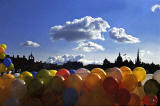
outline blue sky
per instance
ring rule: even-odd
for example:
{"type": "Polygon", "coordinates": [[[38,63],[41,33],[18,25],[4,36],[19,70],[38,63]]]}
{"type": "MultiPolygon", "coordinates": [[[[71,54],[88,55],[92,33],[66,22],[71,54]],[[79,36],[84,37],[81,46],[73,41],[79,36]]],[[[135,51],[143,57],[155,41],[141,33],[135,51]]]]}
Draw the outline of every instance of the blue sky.
{"type": "MultiPolygon", "coordinates": [[[[71,55],[85,55],[84,59],[90,61],[102,61],[105,57],[112,61],[117,57],[119,50],[123,54],[127,53],[129,57],[134,60],[137,52],[137,49],[140,48],[142,61],[147,62],[151,62],[160,63],[160,25],[160,11],[157,7],[157,11],[153,12],[151,10],[152,6],[156,4],[160,4],[160,0],[0,0],[0,43],[4,43],[8,45],[7,54],[17,54],[24,55],[28,56],[32,49],[34,55],[37,60],[41,60],[45,61],[51,56],[62,56],[66,54],[71,55]],[[106,29],[106,32],[102,32],[101,35],[104,36],[105,40],[95,39],[85,39],[82,43],[88,44],[88,42],[93,42],[90,44],[95,44],[99,45],[93,48],[95,49],[88,52],[81,50],[74,50],[74,48],[77,48],[80,43],[79,41],[67,41],[66,39],[60,40],[58,39],[53,42],[50,38],[54,36],[50,34],[51,27],[59,25],[64,26],[67,21],[73,22],[74,19],[82,19],[88,15],[94,19],[100,17],[103,21],[108,22],[110,28],[106,29]],[[117,29],[122,28],[124,29],[126,34],[138,39],[140,39],[136,41],[127,43],[123,40],[122,42],[115,42],[116,40],[119,41],[118,39],[113,39],[109,36],[115,37],[115,35],[110,35],[108,31],[112,31],[113,26],[117,29]],[[37,47],[27,47],[22,44],[27,41],[32,41],[37,43],[41,46],[37,47]],[[101,46],[101,49],[98,48],[101,46]]],[[[73,33],[69,36],[75,36],[73,33]]],[[[66,35],[64,33],[63,37],[66,35]]]]}

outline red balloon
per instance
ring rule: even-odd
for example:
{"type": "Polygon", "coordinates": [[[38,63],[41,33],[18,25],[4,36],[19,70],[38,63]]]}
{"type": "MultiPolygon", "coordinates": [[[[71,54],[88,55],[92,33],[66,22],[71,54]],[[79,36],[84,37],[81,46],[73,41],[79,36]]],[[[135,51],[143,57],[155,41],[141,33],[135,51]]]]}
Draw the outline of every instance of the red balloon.
{"type": "Polygon", "coordinates": [[[145,96],[142,101],[143,101],[143,104],[148,105],[156,105],[158,101],[158,100],[157,96],[145,96]]]}
{"type": "Polygon", "coordinates": [[[68,79],[68,78],[71,74],[70,73],[67,69],[63,68],[59,70],[58,71],[56,74],[57,75],[63,76],[65,80],[68,79]]]}
{"type": "Polygon", "coordinates": [[[124,88],[120,88],[117,94],[117,101],[119,105],[127,105],[129,103],[130,99],[131,95],[130,97],[130,94],[128,90],[124,88]]]}
{"type": "Polygon", "coordinates": [[[119,86],[116,80],[112,77],[108,77],[104,80],[103,85],[103,87],[107,95],[111,97],[115,98],[116,95],[119,89],[119,86]]]}

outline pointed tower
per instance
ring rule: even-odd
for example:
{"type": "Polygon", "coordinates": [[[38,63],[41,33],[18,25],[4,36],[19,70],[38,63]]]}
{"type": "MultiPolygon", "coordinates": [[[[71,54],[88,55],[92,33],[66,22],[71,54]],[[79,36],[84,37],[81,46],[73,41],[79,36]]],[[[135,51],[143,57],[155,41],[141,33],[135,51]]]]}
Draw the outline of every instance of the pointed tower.
{"type": "Polygon", "coordinates": [[[139,54],[140,53],[138,48],[137,57],[135,63],[137,65],[141,64],[141,62],[139,54]]]}
{"type": "Polygon", "coordinates": [[[34,62],[34,56],[32,55],[32,51],[29,57],[29,60],[30,62],[34,62]]]}

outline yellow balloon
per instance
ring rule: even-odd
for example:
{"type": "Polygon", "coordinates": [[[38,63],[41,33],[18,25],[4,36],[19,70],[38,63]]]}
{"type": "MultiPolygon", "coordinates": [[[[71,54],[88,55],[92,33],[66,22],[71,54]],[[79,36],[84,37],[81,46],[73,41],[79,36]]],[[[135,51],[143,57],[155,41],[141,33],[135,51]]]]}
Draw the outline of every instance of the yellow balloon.
{"type": "Polygon", "coordinates": [[[5,59],[6,56],[5,53],[1,53],[3,54],[0,54],[0,59],[5,59]]]}
{"type": "Polygon", "coordinates": [[[52,77],[56,75],[57,71],[55,70],[49,70],[50,73],[52,77]]]}
{"type": "Polygon", "coordinates": [[[132,71],[129,67],[124,66],[120,67],[120,68],[122,72],[122,77],[125,78],[123,77],[127,74],[132,74],[132,71]]]}
{"type": "Polygon", "coordinates": [[[4,48],[6,51],[7,45],[5,44],[1,44],[0,46],[4,48]]]}
{"type": "Polygon", "coordinates": [[[21,73],[19,77],[19,79],[24,80],[26,84],[32,79],[33,79],[33,77],[32,73],[28,72],[29,71],[25,71],[21,73]]]}
{"type": "Polygon", "coordinates": [[[14,64],[12,62],[11,64],[8,68],[7,66],[8,70],[13,70],[14,68],[14,64]]]}
{"type": "Polygon", "coordinates": [[[140,67],[136,67],[133,71],[133,73],[137,78],[138,82],[143,81],[146,77],[146,70],[144,68],[140,67]]]}
{"type": "Polygon", "coordinates": [[[7,71],[7,67],[5,67],[5,65],[1,63],[0,66],[0,73],[5,72],[7,71]]]}
{"type": "Polygon", "coordinates": [[[95,68],[91,70],[91,73],[97,73],[101,78],[103,82],[106,77],[106,74],[103,69],[99,68],[95,68]]]}

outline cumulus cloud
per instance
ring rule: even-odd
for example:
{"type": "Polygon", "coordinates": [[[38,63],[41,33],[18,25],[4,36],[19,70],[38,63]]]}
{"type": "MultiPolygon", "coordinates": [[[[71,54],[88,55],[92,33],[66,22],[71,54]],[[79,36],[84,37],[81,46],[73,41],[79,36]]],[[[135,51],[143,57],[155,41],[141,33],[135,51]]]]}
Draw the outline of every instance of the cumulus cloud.
{"type": "Polygon", "coordinates": [[[41,45],[37,43],[32,41],[27,41],[23,43],[22,46],[29,47],[39,47],[41,45]]]}
{"type": "Polygon", "coordinates": [[[50,31],[51,39],[52,41],[61,40],[72,41],[70,42],[77,41],[94,40],[98,39],[101,40],[105,40],[102,34],[102,32],[106,32],[107,30],[105,29],[110,28],[110,26],[107,21],[106,21],[99,17],[97,18],[92,18],[91,16],[87,16],[79,19],[75,19],[72,21],[68,21],[63,25],[59,25],[51,27],[50,31]]]}
{"type": "Polygon", "coordinates": [[[83,55],[73,55],[65,54],[67,55],[59,56],[50,56],[47,60],[46,62],[48,63],[57,64],[61,65],[68,62],[69,61],[73,62],[78,61],[76,62],[81,62],[86,65],[87,64],[99,64],[103,63],[99,61],[94,61],[85,59],[85,56],[83,55]]]}
{"type": "Polygon", "coordinates": [[[105,50],[103,46],[100,45],[90,41],[88,42],[84,43],[86,42],[81,42],[77,45],[79,46],[73,49],[73,50],[78,51],[88,52],[99,51],[104,51],[105,50]]]}
{"type": "Polygon", "coordinates": [[[59,56],[50,56],[47,60],[46,62],[48,63],[52,63],[56,64],[54,63],[59,64],[63,64],[69,61],[74,62],[74,61],[78,61],[83,58],[84,58],[84,55],[71,55],[65,54],[67,55],[59,56]]]}
{"type": "Polygon", "coordinates": [[[160,11],[160,5],[158,4],[156,4],[152,6],[151,11],[153,12],[160,11]]]}
{"type": "Polygon", "coordinates": [[[139,38],[137,38],[131,35],[126,34],[125,29],[121,28],[113,27],[113,28],[109,30],[109,34],[112,39],[116,42],[125,43],[139,43],[140,42],[139,38]]]}

